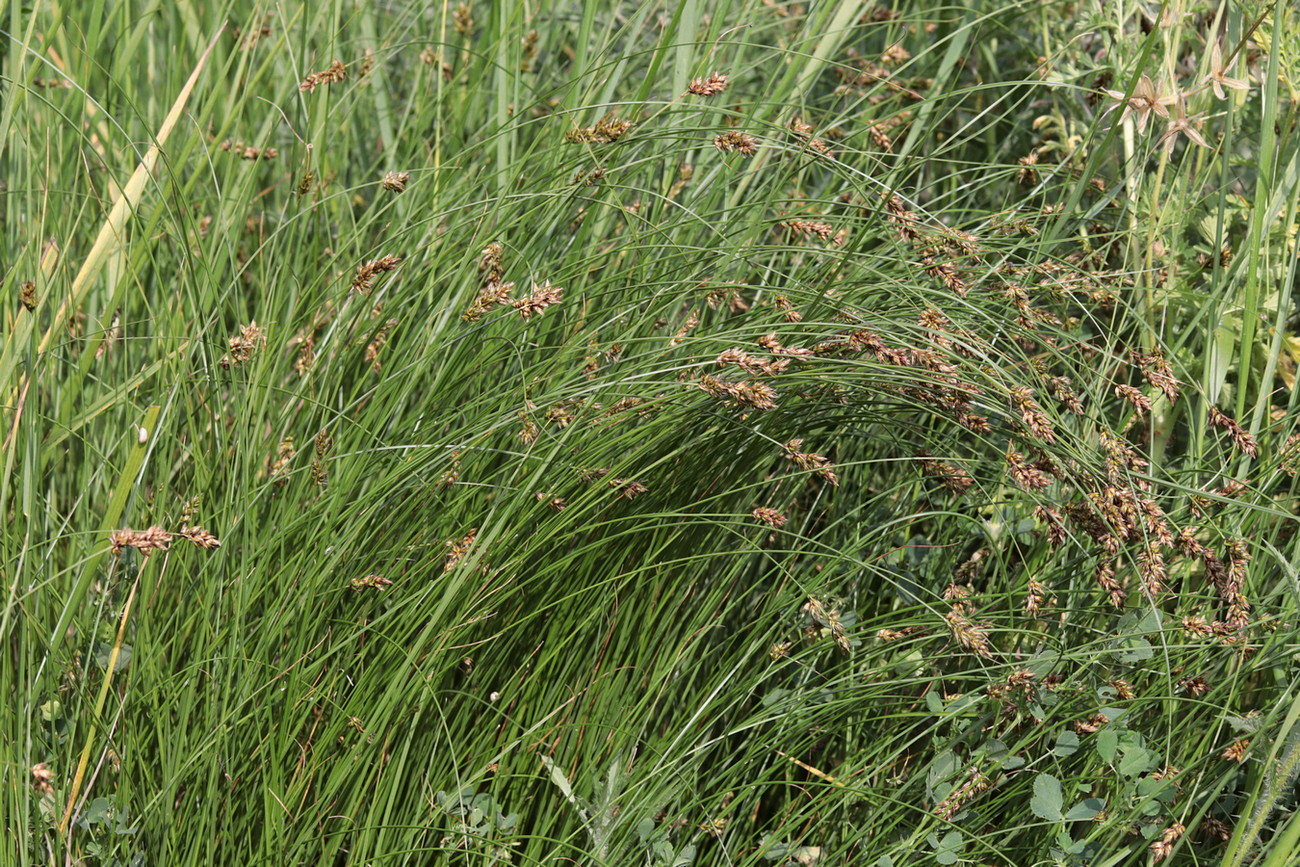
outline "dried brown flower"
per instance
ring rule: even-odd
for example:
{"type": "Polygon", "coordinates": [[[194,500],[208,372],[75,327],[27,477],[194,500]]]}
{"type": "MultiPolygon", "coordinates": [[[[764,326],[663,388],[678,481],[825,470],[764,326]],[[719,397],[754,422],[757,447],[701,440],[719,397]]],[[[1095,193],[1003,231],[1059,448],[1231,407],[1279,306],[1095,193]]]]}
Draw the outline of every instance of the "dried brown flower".
{"type": "Polygon", "coordinates": [[[54,774],[47,762],[40,762],[31,767],[31,774],[32,784],[38,793],[44,795],[48,795],[53,794],[53,788],[51,782],[54,778],[54,774]]]}
{"type": "Polygon", "coordinates": [[[732,131],[714,136],[714,146],[723,153],[735,152],[745,156],[751,156],[757,152],[758,143],[756,138],[750,134],[736,131],[732,131]]]}
{"type": "Polygon", "coordinates": [[[497,305],[508,305],[512,303],[510,295],[516,285],[512,282],[504,283],[488,283],[479,293],[472,304],[462,315],[462,320],[468,322],[478,321],[484,314],[497,305]]]}
{"type": "Polygon", "coordinates": [[[444,564],[444,572],[451,572],[467,554],[475,541],[478,529],[472,527],[465,536],[458,540],[449,540],[443,544],[448,549],[444,564]]]}
{"type": "Polygon", "coordinates": [[[1149,847],[1154,864],[1160,862],[1171,854],[1176,844],[1185,832],[1185,827],[1179,823],[1174,823],[1165,830],[1159,839],[1152,842],[1149,847]]]}
{"type": "Polygon", "coordinates": [[[186,539],[201,548],[212,549],[220,547],[222,543],[212,534],[200,526],[190,526],[183,522],[181,527],[176,535],[186,539]]]}
{"type": "Polygon", "coordinates": [[[240,334],[228,339],[229,353],[222,358],[219,363],[225,369],[243,364],[249,361],[256,350],[265,344],[266,339],[265,332],[254,320],[249,325],[241,326],[240,334]]]}
{"type": "Polygon", "coordinates": [[[648,487],[641,482],[636,480],[623,478],[612,478],[607,480],[607,484],[612,488],[619,490],[620,495],[627,499],[632,499],[639,495],[648,491],[648,487]]]}
{"type": "Polygon", "coordinates": [[[1236,421],[1213,406],[1209,408],[1208,420],[1211,425],[1226,429],[1237,448],[1245,454],[1253,458],[1257,456],[1258,446],[1252,435],[1236,421]]]}
{"type": "Polygon", "coordinates": [[[392,255],[387,255],[382,258],[366,262],[357,269],[351,287],[351,291],[369,296],[373,290],[374,284],[379,275],[394,270],[401,261],[400,257],[392,255]]]}
{"type": "Polygon", "coordinates": [[[317,86],[339,82],[346,78],[347,72],[345,64],[338,60],[334,60],[326,70],[308,75],[299,85],[300,92],[313,92],[317,86]]]}
{"type": "Polygon", "coordinates": [[[392,581],[377,574],[368,574],[364,576],[351,579],[349,585],[353,591],[359,591],[365,589],[374,589],[381,590],[393,583],[392,581]]]}
{"type": "Polygon", "coordinates": [[[839,481],[833,470],[833,465],[825,456],[815,453],[805,453],[801,451],[803,439],[793,439],[783,446],[787,458],[791,460],[801,470],[814,472],[826,481],[838,487],[839,481]]]}
{"type": "Polygon", "coordinates": [[[1118,102],[1106,110],[1105,115],[1123,105],[1121,121],[1131,115],[1136,115],[1138,132],[1143,132],[1150,116],[1154,114],[1165,119],[1170,118],[1166,106],[1174,104],[1176,97],[1158,95],[1154,84],[1148,75],[1143,74],[1137,83],[1131,97],[1119,91],[1104,89],[1105,94],[1118,102]]]}
{"type": "Polygon", "coordinates": [[[1137,388],[1126,384],[1120,384],[1115,387],[1115,392],[1117,396],[1123,399],[1131,405],[1139,415],[1143,413],[1151,411],[1151,404],[1149,399],[1137,388]]]}
{"type": "Polygon", "coordinates": [[[692,80],[688,87],[688,93],[701,96],[712,96],[722,92],[728,87],[728,75],[714,73],[705,78],[697,78],[692,80]]]}
{"type": "Polygon", "coordinates": [[[167,550],[173,536],[161,527],[156,525],[142,531],[137,531],[129,529],[118,530],[111,533],[109,539],[112,553],[119,556],[125,547],[133,547],[147,555],[156,550],[167,550]]]}
{"type": "Polygon", "coordinates": [[[830,224],[825,222],[809,220],[792,220],[781,223],[782,226],[790,230],[793,235],[805,235],[810,234],[815,235],[822,240],[830,240],[834,233],[834,227],[830,224]]]}
{"type": "Polygon", "coordinates": [[[955,609],[944,616],[953,637],[964,650],[985,658],[992,658],[992,649],[987,637],[987,628],[974,625],[962,612],[955,609]]]}
{"type": "Polygon", "coordinates": [[[752,513],[753,517],[758,520],[768,524],[773,527],[779,528],[783,526],[787,523],[787,518],[777,510],[769,507],[756,507],[752,513]]]}
{"type": "Polygon", "coordinates": [[[410,177],[409,172],[401,171],[403,172],[390,172],[385,175],[381,182],[382,186],[390,192],[399,193],[404,191],[409,181],[410,177]]]}
{"type": "Polygon", "coordinates": [[[532,294],[511,303],[519,312],[522,317],[526,319],[540,314],[549,307],[561,303],[563,287],[553,286],[548,279],[541,284],[534,284],[532,294]]]}
{"type": "Polygon", "coordinates": [[[776,400],[779,396],[775,389],[765,383],[759,382],[729,382],[704,374],[697,383],[698,388],[717,398],[729,401],[742,408],[758,410],[771,410],[777,408],[776,400]]]}
{"type": "Polygon", "coordinates": [[[1224,759],[1240,763],[1244,762],[1246,752],[1251,742],[1251,738],[1242,738],[1235,741],[1221,754],[1224,759]]]}

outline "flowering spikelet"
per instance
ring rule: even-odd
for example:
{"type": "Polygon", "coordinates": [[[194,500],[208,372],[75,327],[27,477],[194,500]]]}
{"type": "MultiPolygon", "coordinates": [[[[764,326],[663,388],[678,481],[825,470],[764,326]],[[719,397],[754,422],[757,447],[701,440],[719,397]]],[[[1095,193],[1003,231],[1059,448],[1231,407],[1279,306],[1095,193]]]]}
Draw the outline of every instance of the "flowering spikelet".
{"type": "Polygon", "coordinates": [[[1066,541],[1067,533],[1062,516],[1056,511],[1044,505],[1040,505],[1035,508],[1034,513],[1035,518],[1047,526],[1047,539],[1050,546],[1058,547],[1066,541]]]}
{"type": "Polygon", "coordinates": [[[1165,859],[1172,851],[1177,842],[1183,835],[1186,829],[1181,823],[1173,823],[1170,827],[1164,830],[1160,838],[1150,844],[1149,850],[1152,854],[1153,862],[1157,863],[1165,859]]]}
{"type": "Polygon", "coordinates": [[[1006,456],[1008,467],[1008,472],[1017,485],[1027,491],[1041,490],[1051,484],[1051,479],[1049,475],[1033,464],[1029,463],[1022,454],[1013,449],[1009,449],[1006,456]]]}
{"type": "Polygon", "coordinates": [[[317,86],[339,82],[346,78],[347,72],[345,64],[338,60],[334,60],[326,70],[310,74],[300,83],[299,88],[301,92],[313,92],[317,86]]]}
{"type": "Polygon", "coordinates": [[[1295,477],[1300,470],[1300,432],[1290,436],[1279,451],[1279,466],[1288,476],[1295,477]]]}
{"type": "Polygon", "coordinates": [[[390,172],[385,175],[381,183],[385,190],[396,193],[404,192],[410,178],[409,172],[401,171],[403,172],[390,172]]]}
{"type": "Polygon", "coordinates": [[[401,261],[399,257],[392,255],[387,255],[379,259],[369,261],[357,268],[351,287],[351,291],[369,296],[372,291],[376,280],[380,274],[394,270],[401,261]]]}
{"type": "Polygon", "coordinates": [[[973,766],[969,773],[969,777],[963,784],[952,791],[945,799],[935,806],[934,812],[937,817],[944,820],[950,820],[969,802],[992,787],[993,783],[988,777],[973,766]]]}
{"type": "Polygon", "coordinates": [[[757,152],[758,141],[755,137],[747,133],[736,131],[730,131],[716,136],[713,141],[715,148],[724,153],[735,152],[745,156],[751,156],[757,152]]]}
{"type": "Polygon", "coordinates": [[[1030,616],[1036,616],[1042,608],[1046,600],[1046,588],[1043,583],[1035,579],[1031,578],[1028,583],[1028,590],[1024,607],[1026,613],[1030,616]]]}
{"type": "Polygon", "coordinates": [[[353,591],[359,591],[365,589],[376,589],[381,590],[393,583],[392,581],[377,574],[366,574],[368,575],[351,579],[349,585],[353,591]]]}
{"type": "Polygon", "coordinates": [[[945,615],[945,620],[953,637],[964,650],[985,658],[992,658],[992,649],[987,637],[987,629],[974,624],[960,611],[955,608],[945,615]]]}
{"type": "Polygon", "coordinates": [[[621,496],[627,499],[633,499],[637,496],[648,491],[648,487],[638,480],[622,478],[611,478],[606,482],[610,487],[618,490],[621,496]]]}
{"type": "Polygon", "coordinates": [[[398,324],[398,320],[389,318],[385,323],[375,334],[367,346],[364,354],[365,360],[371,364],[373,372],[379,373],[381,368],[379,353],[387,341],[390,331],[398,324]]]}
{"type": "Polygon", "coordinates": [[[954,494],[960,495],[965,494],[974,483],[973,479],[965,469],[949,463],[932,458],[926,455],[921,455],[919,460],[923,473],[927,476],[938,478],[945,487],[954,494]]]}
{"type": "Polygon", "coordinates": [[[174,535],[155,525],[141,531],[126,529],[114,531],[109,536],[111,551],[114,555],[120,555],[123,549],[127,547],[133,547],[147,555],[154,550],[166,550],[174,535]]]}
{"type": "Polygon", "coordinates": [[[516,285],[512,282],[504,283],[488,283],[479,293],[472,304],[462,315],[462,320],[468,322],[478,321],[488,311],[496,305],[507,305],[512,303],[510,295],[516,285]]]}
{"type": "Polygon", "coordinates": [[[221,150],[234,153],[242,159],[250,161],[275,159],[279,154],[278,149],[270,147],[264,148],[259,148],[246,144],[242,141],[232,141],[228,139],[221,142],[219,146],[221,150]]]}
{"type": "Polygon", "coordinates": [[[287,468],[296,453],[294,436],[286,436],[279,444],[277,457],[273,462],[268,458],[270,478],[278,485],[284,485],[288,479],[287,468]]]}
{"type": "Polygon", "coordinates": [[[688,315],[686,319],[670,341],[671,345],[676,346],[683,342],[687,335],[700,324],[699,314],[697,310],[692,310],[688,315]]]}
{"type": "Polygon", "coordinates": [[[1253,458],[1257,456],[1258,447],[1254,437],[1235,420],[1223,413],[1215,407],[1210,407],[1209,411],[1208,420],[1211,425],[1226,429],[1237,448],[1245,454],[1253,458]]]}
{"type": "Polygon", "coordinates": [[[785,295],[778,294],[774,297],[773,302],[775,309],[784,313],[785,318],[787,322],[794,323],[802,321],[803,315],[796,310],[793,305],[785,295]]]}
{"type": "Polygon", "coordinates": [[[1244,763],[1245,754],[1251,742],[1250,738],[1243,738],[1235,741],[1222,753],[1222,758],[1239,763],[1244,763]]]}
{"type": "Polygon", "coordinates": [[[1055,442],[1054,432],[1051,424],[1034,399],[1032,390],[1024,386],[1014,386],[1009,391],[1009,398],[1014,407],[1019,410],[1022,419],[1033,435],[1047,443],[1055,442]]]}
{"type": "Polygon", "coordinates": [[[1121,583],[1116,579],[1113,561],[1103,560],[1097,567],[1094,574],[1095,579],[1099,585],[1107,594],[1112,605],[1117,608],[1123,607],[1127,595],[1121,583]]]}
{"type": "Polygon", "coordinates": [[[801,608],[801,612],[808,615],[810,623],[808,634],[809,641],[816,641],[826,633],[822,630],[828,631],[841,651],[846,653],[851,650],[851,645],[837,610],[829,609],[817,599],[810,596],[806,604],[801,608]]]}
{"type": "Polygon", "coordinates": [[[539,315],[547,308],[561,302],[563,288],[552,285],[549,280],[539,284],[534,284],[532,294],[511,303],[517,309],[522,317],[526,319],[535,315],[539,315]]]}
{"type": "Polygon", "coordinates": [[[183,523],[180,529],[176,535],[186,539],[201,548],[212,549],[220,547],[222,543],[212,534],[200,526],[193,526],[183,523]]]}
{"type": "Polygon", "coordinates": [[[729,382],[705,375],[698,380],[697,387],[709,394],[720,399],[731,401],[739,407],[757,410],[769,410],[777,408],[776,400],[779,396],[775,389],[765,383],[759,382],[729,382]]]}
{"type": "Polygon", "coordinates": [[[701,96],[712,96],[722,92],[728,87],[728,76],[724,74],[713,73],[706,78],[696,78],[691,81],[688,87],[688,93],[701,96]]]}
{"type": "Polygon", "coordinates": [[[1120,384],[1115,387],[1116,395],[1130,404],[1139,415],[1145,412],[1150,412],[1152,407],[1149,399],[1138,388],[1125,384],[1120,384]]]}
{"type": "Polygon", "coordinates": [[[448,550],[444,561],[444,572],[449,572],[453,570],[469,551],[475,540],[478,530],[472,527],[465,536],[458,540],[450,540],[444,543],[448,550]]]}
{"type": "Polygon", "coordinates": [[[833,469],[833,465],[825,456],[815,453],[805,453],[800,450],[804,441],[800,438],[796,438],[786,443],[783,447],[787,458],[793,462],[801,470],[814,472],[826,481],[836,486],[840,483],[833,469]]]}
{"type": "Polygon", "coordinates": [[[222,358],[219,363],[225,369],[243,364],[250,360],[255,350],[265,344],[266,339],[264,330],[254,321],[248,325],[241,326],[240,334],[228,339],[229,353],[222,358]]]}
{"type": "Polygon", "coordinates": [[[834,233],[834,227],[830,224],[822,221],[804,220],[792,220],[781,223],[782,227],[789,229],[793,235],[805,235],[810,234],[815,235],[822,240],[830,240],[834,233]]]}
{"type": "Polygon", "coordinates": [[[633,125],[632,121],[619,118],[612,112],[602,117],[593,127],[570,130],[566,135],[566,139],[572,143],[588,143],[597,144],[610,143],[616,141],[628,132],[633,125]]]}
{"type": "Polygon", "coordinates": [[[787,523],[787,518],[777,510],[769,507],[757,507],[753,510],[752,515],[755,519],[768,524],[773,527],[779,528],[783,526],[787,523]]]}
{"type": "Polygon", "coordinates": [[[1068,378],[1061,376],[1049,378],[1048,383],[1054,397],[1064,405],[1067,410],[1076,415],[1084,413],[1082,405],[1068,378]]]}
{"type": "Polygon", "coordinates": [[[490,242],[481,252],[478,264],[478,270],[484,281],[488,285],[500,283],[503,275],[504,246],[498,242],[490,242]]]}
{"type": "Polygon", "coordinates": [[[1171,403],[1176,402],[1179,396],[1180,383],[1173,374],[1171,365],[1160,350],[1157,349],[1146,355],[1132,350],[1131,357],[1136,361],[1143,376],[1149,384],[1163,392],[1171,403]]]}
{"type": "Polygon", "coordinates": [[[763,375],[772,376],[783,372],[789,365],[789,359],[771,360],[765,361],[750,355],[739,348],[733,348],[725,351],[718,356],[715,362],[719,368],[734,364],[752,375],[763,375]]]}

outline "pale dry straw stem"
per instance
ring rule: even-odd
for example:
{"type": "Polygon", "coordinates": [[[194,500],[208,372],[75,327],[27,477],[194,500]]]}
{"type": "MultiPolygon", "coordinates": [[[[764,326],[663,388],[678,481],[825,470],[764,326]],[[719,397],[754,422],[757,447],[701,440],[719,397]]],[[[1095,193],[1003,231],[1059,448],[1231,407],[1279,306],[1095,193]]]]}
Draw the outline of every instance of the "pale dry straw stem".
{"type": "MultiPolygon", "coordinates": [[[[38,360],[46,353],[54,336],[84,302],[98,273],[121,238],[124,229],[141,198],[166,141],[179,120],[210,54],[221,34],[220,29],[211,40],[160,126],[153,142],[115,201],[111,210],[82,266],[73,280],[68,296],[51,320],[51,324],[37,346],[36,355],[38,360]]],[[[0,360],[0,386],[8,382],[35,326],[35,317],[30,314],[19,316],[14,331],[6,341],[0,360]]],[[[6,440],[4,450],[8,451],[20,420],[27,391],[28,376],[23,372],[9,402],[14,407],[12,428],[6,440]]]]}

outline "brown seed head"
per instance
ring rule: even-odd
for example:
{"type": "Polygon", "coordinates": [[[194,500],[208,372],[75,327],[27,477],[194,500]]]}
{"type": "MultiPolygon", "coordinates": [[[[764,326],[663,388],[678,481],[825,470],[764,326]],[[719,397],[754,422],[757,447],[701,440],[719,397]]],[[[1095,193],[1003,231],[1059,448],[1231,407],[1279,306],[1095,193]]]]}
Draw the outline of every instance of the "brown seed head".
{"type": "Polygon", "coordinates": [[[699,78],[693,79],[688,87],[688,93],[701,96],[712,96],[722,92],[728,87],[728,75],[714,73],[705,78],[699,78]]]}
{"type": "Polygon", "coordinates": [[[305,92],[313,92],[317,86],[339,82],[346,78],[347,72],[346,67],[340,60],[334,60],[326,70],[308,75],[299,85],[300,91],[305,92]]]}

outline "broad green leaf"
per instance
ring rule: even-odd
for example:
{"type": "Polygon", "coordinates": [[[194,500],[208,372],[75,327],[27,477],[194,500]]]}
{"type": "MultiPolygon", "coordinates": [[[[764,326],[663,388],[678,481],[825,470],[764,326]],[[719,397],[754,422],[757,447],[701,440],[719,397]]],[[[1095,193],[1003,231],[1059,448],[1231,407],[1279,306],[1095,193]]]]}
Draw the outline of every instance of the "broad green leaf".
{"type": "Polygon", "coordinates": [[[1064,818],[1062,813],[1063,803],[1063,796],[1060,782],[1053,776],[1046,774],[1039,774],[1035,779],[1033,785],[1033,794],[1030,804],[1030,809],[1032,813],[1040,818],[1052,821],[1058,821],[1064,818]]]}

